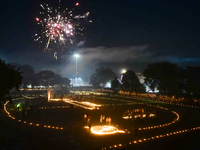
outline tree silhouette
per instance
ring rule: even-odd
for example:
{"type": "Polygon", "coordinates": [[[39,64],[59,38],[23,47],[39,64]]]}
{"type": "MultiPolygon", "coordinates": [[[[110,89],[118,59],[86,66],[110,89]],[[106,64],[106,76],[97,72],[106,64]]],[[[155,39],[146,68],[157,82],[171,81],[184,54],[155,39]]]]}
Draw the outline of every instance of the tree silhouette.
{"type": "Polygon", "coordinates": [[[45,71],[41,71],[35,75],[35,80],[38,80],[38,85],[48,86],[49,85],[53,86],[57,84],[61,84],[67,86],[71,85],[70,84],[70,80],[68,78],[64,78],[58,74],[55,74],[53,71],[49,70],[43,70],[45,71]]]}
{"type": "Polygon", "coordinates": [[[145,88],[144,85],[139,82],[139,78],[136,76],[135,72],[134,72],[131,70],[127,70],[126,73],[123,74],[122,81],[122,90],[127,91],[130,93],[134,92],[137,93],[141,93],[145,92],[145,88]]]}
{"type": "Polygon", "coordinates": [[[186,94],[191,96],[194,97],[200,98],[200,77],[199,79],[200,75],[200,67],[195,67],[187,66],[187,69],[183,71],[185,72],[184,75],[184,89],[186,94]]]}
{"type": "Polygon", "coordinates": [[[23,88],[27,88],[27,85],[33,84],[35,76],[35,73],[33,67],[28,64],[21,65],[17,63],[11,63],[11,65],[15,66],[20,69],[18,70],[20,71],[23,78],[22,82],[23,86],[23,88]]]}
{"type": "Polygon", "coordinates": [[[115,78],[111,81],[111,89],[115,92],[113,93],[118,93],[120,90],[121,85],[117,77],[115,78]]]}
{"type": "Polygon", "coordinates": [[[181,68],[177,67],[177,64],[173,64],[168,62],[160,62],[162,63],[157,63],[149,64],[147,68],[147,69],[144,70],[143,74],[146,78],[145,79],[145,83],[153,90],[157,87],[160,93],[162,93],[170,95],[175,95],[179,94],[181,90],[180,87],[181,80],[180,78],[180,74],[181,68]]]}
{"type": "Polygon", "coordinates": [[[93,73],[90,77],[90,84],[94,85],[93,86],[93,88],[98,88],[101,82],[102,84],[103,82],[103,87],[106,83],[106,82],[110,81],[117,76],[115,74],[109,67],[103,68],[105,67],[100,67],[96,69],[94,75],[93,73]]]}
{"type": "Polygon", "coordinates": [[[0,60],[0,92],[1,90],[0,95],[0,101],[5,99],[9,94],[11,89],[16,88],[19,92],[19,88],[22,82],[23,77],[21,76],[21,72],[19,72],[19,68],[16,69],[16,67],[9,64],[6,64],[1,58],[0,60]]]}

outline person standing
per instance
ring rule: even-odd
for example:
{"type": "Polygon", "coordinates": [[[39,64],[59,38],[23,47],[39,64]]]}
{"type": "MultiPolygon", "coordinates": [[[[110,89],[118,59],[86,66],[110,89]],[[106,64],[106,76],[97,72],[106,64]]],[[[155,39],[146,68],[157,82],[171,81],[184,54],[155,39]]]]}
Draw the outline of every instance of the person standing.
{"type": "Polygon", "coordinates": [[[108,124],[108,116],[106,119],[106,124],[108,124]]]}
{"type": "Polygon", "coordinates": [[[84,114],[84,119],[86,123],[87,121],[87,114],[84,114]]]}
{"type": "Polygon", "coordinates": [[[101,116],[100,114],[100,122],[102,125],[103,118],[102,114],[101,116]]]}
{"type": "Polygon", "coordinates": [[[91,119],[90,121],[90,116],[88,116],[87,119],[87,123],[90,123],[91,119]]]}
{"type": "Polygon", "coordinates": [[[108,121],[108,125],[111,125],[111,117],[109,115],[108,121]]]}
{"type": "Polygon", "coordinates": [[[89,134],[91,131],[91,124],[90,122],[88,126],[89,128],[89,134]]]}

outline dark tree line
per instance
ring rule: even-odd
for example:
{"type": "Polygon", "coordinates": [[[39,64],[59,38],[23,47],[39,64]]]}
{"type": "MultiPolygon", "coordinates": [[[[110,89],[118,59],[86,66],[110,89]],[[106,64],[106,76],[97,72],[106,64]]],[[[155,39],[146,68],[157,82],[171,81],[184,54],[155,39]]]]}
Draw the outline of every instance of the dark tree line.
{"type": "Polygon", "coordinates": [[[139,93],[143,93],[145,92],[145,88],[143,84],[140,83],[139,79],[136,75],[134,71],[130,70],[127,70],[126,73],[123,73],[122,79],[121,83],[122,82],[121,88],[123,91],[127,91],[127,92],[131,93],[135,92],[136,94],[139,93]]]}
{"type": "Polygon", "coordinates": [[[188,66],[185,68],[178,67],[178,66],[179,65],[168,62],[158,62],[160,63],[156,63],[148,64],[147,68],[143,71],[143,76],[145,77],[145,81],[144,85],[140,83],[136,73],[130,70],[127,70],[127,72],[123,74],[122,79],[119,79],[111,69],[107,67],[105,68],[101,67],[96,69],[94,74],[92,74],[90,78],[90,82],[93,86],[94,87],[99,87],[100,83],[102,83],[105,85],[106,82],[111,81],[111,86],[112,90],[116,93],[121,90],[124,91],[131,93],[133,92],[137,93],[141,93],[145,92],[145,86],[147,86],[153,91],[154,91],[156,87],[159,91],[158,95],[159,94],[161,94],[171,96],[181,97],[196,98],[200,98],[200,66],[196,67],[188,66]]]}
{"type": "Polygon", "coordinates": [[[100,87],[100,84],[106,85],[105,84],[110,81],[111,83],[111,87],[114,92],[117,93],[121,90],[131,93],[133,92],[137,93],[141,93],[145,92],[145,86],[140,83],[138,78],[135,73],[136,72],[130,71],[132,70],[127,70],[127,72],[123,74],[122,81],[120,81],[120,80],[112,70],[108,67],[104,68],[105,67],[101,67],[96,69],[94,74],[91,75],[90,80],[90,84],[92,84],[93,88],[97,88],[100,87]]]}
{"type": "MultiPolygon", "coordinates": [[[[145,79],[145,85],[153,90],[156,88],[158,89],[160,94],[168,95],[170,96],[174,95],[178,97],[183,97],[200,98],[200,66],[196,67],[188,66],[184,69],[179,67],[175,64],[167,62],[162,62],[160,63],[155,63],[149,64],[143,72],[145,79]]],[[[11,89],[16,88],[18,91],[21,84],[25,88],[31,83],[32,87],[40,85],[47,86],[49,85],[52,86],[59,84],[63,86],[69,86],[70,82],[69,78],[64,78],[57,74],[49,70],[46,70],[35,73],[33,68],[29,65],[10,64],[6,64],[1,58],[0,60],[0,100],[4,99],[8,96],[11,89]]],[[[94,88],[98,88],[102,83],[103,88],[107,82],[111,81],[112,90],[116,93],[121,90],[131,93],[133,92],[137,93],[141,93],[145,92],[145,88],[143,84],[140,83],[138,78],[134,71],[129,70],[125,73],[123,73],[122,79],[117,78],[116,74],[108,67],[100,67],[95,70],[95,73],[90,76],[90,84],[92,84],[94,88]]]]}
{"type": "Polygon", "coordinates": [[[59,84],[61,88],[63,87],[67,87],[70,85],[70,81],[68,78],[64,78],[59,75],[60,74],[56,74],[52,71],[48,70],[41,71],[37,73],[35,73],[33,67],[29,65],[25,64],[26,65],[20,65],[15,63],[11,64],[6,64],[4,60],[0,59],[0,101],[8,99],[10,91],[14,88],[18,91],[23,84],[23,88],[27,88],[27,86],[31,84],[33,86],[32,87],[41,85],[44,86],[48,86],[48,85],[52,86],[57,85],[57,88],[59,84]]]}
{"type": "Polygon", "coordinates": [[[57,74],[50,70],[46,70],[35,73],[33,67],[27,64],[23,65],[18,64],[14,63],[13,66],[17,66],[18,67],[20,72],[23,77],[22,83],[23,87],[23,88],[27,88],[27,85],[32,85],[32,87],[41,85],[42,86],[53,86],[57,84],[61,84],[65,86],[69,86],[70,84],[70,80],[68,78],[64,78],[58,74],[57,74]]]}
{"type": "Polygon", "coordinates": [[[139,79],[135,73],[135,72],[131,70],[127,70],[125,74],[124,72],[121,79],[117,78],[116,78],[111,81],[111,89],[112,89],[114,93],[118,93],[121,90],[125,92],[129,92],[129,94],[134,92],[134,93],[138,94],[136,93],[144,93],[145,91],[145,87],[144,85],[140,83],[139,79]],[[121,84],[120,82],[121,80],[121,84]]]}
{"type": "Polygon", "coordinates": [[[116,76],[116,74],[108,67],[103,68],[105,67],[100,67],[96,69],[94,75],[93,73],[90,77],[90,84],[92,84],[93,88],[97,88],[101,85],[99,84],[103,84],[103,88],[107,82],[115,78],[116,76]]]}
{"type": "Polygon", "coordinates": [[[160,62],[162,63],[157,63],[149,64],[145,70],[144,69],[143,75],[146,77],[145,82],[153,91],[157,86],[160,94],[170,95],[174,95],[178,97],[180,96],[187,97],[200,98],[200,67],[193,67],[189,66],[185,69],[179,67],[175,64],[167,62],[160,62]]]}

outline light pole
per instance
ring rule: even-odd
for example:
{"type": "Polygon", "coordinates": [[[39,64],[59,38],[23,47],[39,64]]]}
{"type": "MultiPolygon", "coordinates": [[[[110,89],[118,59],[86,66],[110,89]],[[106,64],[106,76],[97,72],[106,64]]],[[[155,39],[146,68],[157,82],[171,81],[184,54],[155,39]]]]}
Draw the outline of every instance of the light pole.
{"type": "Polygon", "coordinates": [[[77,54],[73,55],[76,57],[76,80],[77,78],[78,73],[77,68],[77,58],[80,56],[77,54]]]}
{"type": "Polygon", "coordinates": [[[123,74],[127,72],[127,71],[128,70],[124,69],[120,72],[123,74]]]}

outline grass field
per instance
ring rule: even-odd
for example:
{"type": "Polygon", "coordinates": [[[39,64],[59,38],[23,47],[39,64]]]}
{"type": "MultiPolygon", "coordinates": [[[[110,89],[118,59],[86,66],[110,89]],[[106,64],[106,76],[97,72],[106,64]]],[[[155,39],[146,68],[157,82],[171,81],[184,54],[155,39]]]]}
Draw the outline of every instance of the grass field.
{"type": "MultiPolygon", "coordinates": [[[[181,107],[154,102],[146,100],[137,100],[121,97],[112,97],[112,100],[108,99],[111,97],[100,97],[98,96],[94,97],[88,96],[84,99],[79,101],[86,101],[102,105],[102,110],[89,110],[78,107],[70,107],[69,104],[62,101],[55,102],[41,103],[43,99],[39,98],[30,100],[32,104],[39,108],[46,107],[46,109],[39,109],[25,115],[17,114],[12,110],[16,103],[30,101],[28,100],[14,101],[14,103],[6,105],[8,110],[16,119],[12,121],[12,126],[23,132],[31,134],[34,138],[34,142],[32,142],[32,146],[38,149],[46,147],[54,149],[56,147],[59,149],[101,149],[105,147],[109,148],[110,146],[122,144],[122,149],[131,148],[135,146],[125,146],[124,143],[128,143],[130,141],[134,141],[158,135],[161,135],[178,130],[182,130],[188,128],[196,126],[200,123],[199,115],[199,109],[196,109],[181,107]],[[100,115],[110,116],[112,119],[112,125],[117,127],[118,129],[128,131],[125,133],[118,133],[110,135],[96,135],[88,132],[90,131],[83,127],[88,125],[83,118],[84,113],[91,117],[91,126],[100,125],[100,115]],[[153,112],[157,114],[155,118],[132,119],[128,120],[122,118],[126,110],[143,109],[148,112],[153,112]],[[133,128],[142,128],[166,124],[173,121],[177,116],[171,111],[174,110],[180,114],[180,120],[173,124],[153,129],[141,130],[136,135],[133,128]],[[169,108],[168,110],[161,109],[157,107],[152,107],[157,105],[169,108]],[[57,130],[52,128],[53,127],[62,127],[64,130],[57,130]],[[44,127],[46,125],[52,127],[51,128],[44,127]],[[27,123],[23,124],[24,119],[27,123]],[[62,108],[61,106],[66,106],[66,108],[62,108]],[[35,124],[39,124],[39,126],[35,126],[35,124]],[[21,122],[16,121],[21,119],[21,122]],[[32,125],[28,124],[32,122],[32,125]]],[[[104,126],[107,123],[103,122],[104,126]]],[[[146,143],[140,143],[141,145],[146,143]]]]}

